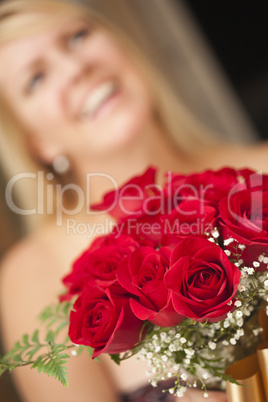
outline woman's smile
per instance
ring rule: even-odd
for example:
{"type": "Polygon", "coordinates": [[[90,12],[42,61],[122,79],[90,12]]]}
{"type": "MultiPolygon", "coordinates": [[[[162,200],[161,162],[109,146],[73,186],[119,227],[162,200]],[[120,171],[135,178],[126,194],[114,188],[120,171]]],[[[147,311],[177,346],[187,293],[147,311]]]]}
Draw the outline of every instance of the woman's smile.
{"type": "Polygon", "coordinates": [[[118,82],[114,79],[110,79],[102,82],[91,89],[84,100],[82,108],[81,117],[85,120],[89,119],[90,120],[101,117],[105,116],[113,110],[113,106],[117,103],[120,92],[119,86],[118,82]]]}

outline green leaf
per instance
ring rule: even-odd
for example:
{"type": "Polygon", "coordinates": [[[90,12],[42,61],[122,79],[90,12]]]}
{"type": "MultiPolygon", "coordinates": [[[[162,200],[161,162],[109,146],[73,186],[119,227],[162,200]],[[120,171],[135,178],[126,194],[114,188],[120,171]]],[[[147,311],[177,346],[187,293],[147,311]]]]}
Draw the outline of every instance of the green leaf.
{"type": "MultiPolygon", "coordinates": [[[[82,345],[78,345],[80,346],[75,350],[77,351],[77,355],[79,355],[85,350],[85,346],[82,345]]],[[[91,356],[92,358],[92,353],[91,356]]]]}
{"type": "Polygon", "coordinates": [[[45,366],[45,361],[40,361],[37,365],[33,365],[32,368],[37,368],[38,373],[41,373],[43,370],[44,364],[45,366]]]}
{"type": "Polygon", "coordinates": [[[70,311],[73,305],[73,303],[67,302],[69,303],[65,303],[64,307],[63,305],[63,310],[62,310],[64,315],[69,316],[70,311]]]}
{"type": "Polygon", "coordinates": [[[30,346],[29,343],[29,336],[30,335],[26,334],[24,336],[23,334],[22,340],[24,345],[26,346],[30,346]]]}
{"type": "Polygon", "coordinates": [[[26,353],[27,358],[28,356],[28,361],[31,361],[32,360],[34,355],[39,351],[41,347],[38,344],[36,347],[26,353]]]}
{"type": "Polygon", "coordinates": [[[234,379],[231,375],[221,374],[221,379],[224,381],[228,381],[234,384],[241,386],[246,386],[244,385],[238,381],[234,379]]]}
{"type": "Polygon", "coordinates": [[[92,357],[94,350],[94,349],[88,346],[89,347],[86,347],[87,350],[90,357],[92,357]]]}
{"type": "Polygon", "coordinates": [[[19,363],[23,362],[23,360],[21,356],[21,354],[18,354],[14,356],[13,359],[15,362],[19,362],[19,363]]]}
{"type": "Polygon", "coordinates": [[[58,320],[58,318],[56,317],[54,318],[47,324],[47,328],[49,328],[55,324],[58,320]]]}
{"type": "Polygon", "coordinates": [[[63,329],[69,324],[66,320],[66,322],[62,322],[58,327],[55,332],[56,335],[58,335],[62,329],[63,329]]]}
{"type": "Polygon", "coordinates": [[[39,339],[39,330],[36,330],[33,335],[31,340],[32,340],[33,343],[40,344],[39,339]]]}
{"type": "Polygon", "coordinates": [[[51,307],[47,307],[41,314],[39,317],[41,321],[41,322],[45,322],[46,321],[53,315],[51,307]]]}
{"type": "Polygon", "coordinates": [[[5,372],[8,370],[8,366],[0,363],[0,376],[5,372]]]}
{"type": "Polygon", "coordinates": [[[31,368],[34,369],[32,368],[37,368],[44,363],[45,363],[44,357],[40,356],[39,356],[32,365],[31,368]]]}
{"type": "Polygon", "coordinates": [[[120,355],[118,354],[113,354],[109,356],[111,357],[111,359],[118,365],[120,365],[120,355]]]}
{"type": "MultiPolygon", "coordinates": [[[[39,360],[38,365],[34,364],[31,368],[37,367],[38,373],[43,372],[49,376],[53,377],[59,381],[66,387],[68,387],[67,369],[66,368],[63,364],[65,364],[67,360],[60,357],[59,360],[50,358],[47,360],[39,360]]],[[[64,354],[61,356],[68,357],[69,359],[69,355],[64,355],[64,354]]]]}
{"type": "MultiPolygon", "coordinates": [[[[94,349],[88,346],[89,347],[86,347],[87,350],[90,357],[92,358],[92,354],[93,356],[94,349]]],[[[93,359],[95,360],[94,361],[98,362],[102,361],[97,357],[93,359]]]]}
{"type": "Polygon", "coordinates": [[[50,344],[54,344],[55,340],[55,336],[53,331],[49,331],[46,336],[46,340],[45,338],[46,342],[48,342],[50,344]]]}
{"type": "Polygon", "coordinates": [[[58,367],[55,371],[53,377],[60,381],[67,389],[68,387],[68,383],[67,370],[65,366],[60,366],[62,367],[58,367]]]}

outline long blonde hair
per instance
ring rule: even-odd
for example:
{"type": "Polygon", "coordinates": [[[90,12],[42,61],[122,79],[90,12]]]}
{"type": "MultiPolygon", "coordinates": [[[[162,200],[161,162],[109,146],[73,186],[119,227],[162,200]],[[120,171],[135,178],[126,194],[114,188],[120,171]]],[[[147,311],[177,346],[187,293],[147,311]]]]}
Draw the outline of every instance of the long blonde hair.
{"type": "MultiPolygon", "coordinates": [[[[192,153],[201,146],[213,142],[213,135],[194,118],[185,106],[166,78],[161,56],[155,50],[146,33],[145,27],[140,24],[137,17],[134,3],[126,0],[90,0],[77,3],[69,0],[7,0],[0,4],[0,44],[42,31],[50,25],[55,25],[62,15],[76,15],[95,20],[113,35],[127,49],[133,60],[143,72],[151,90],[158,119],[163,128],[185,153],[192,153]],[[35,19],[37,24],[29,23],[29,15],[40,12],[47,16],[40,25],[40,18],[35,19]]],[[[0,128],[1,132],[0,139],[0,145],[1,159],[8,176],[11,176],[23,169],[38,169],[25,149],[23,153],[23,144],[20,125],[12,111],[8,106],[0,87],[0,128]],[[15,150],[15,145],[20,143],[16,156],[11,158],[15,150]]],[[[25,193],[25,186],[22,191],[25,193]]]]}

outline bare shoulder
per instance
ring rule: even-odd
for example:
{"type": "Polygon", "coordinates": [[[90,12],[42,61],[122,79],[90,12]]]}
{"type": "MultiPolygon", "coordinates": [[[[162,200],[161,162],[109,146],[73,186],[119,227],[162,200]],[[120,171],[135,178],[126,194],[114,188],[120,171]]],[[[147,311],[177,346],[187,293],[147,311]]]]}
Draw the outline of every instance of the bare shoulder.
{"type": "Polygon", "coordinates": [[[1,264],[0,271],[0,315],[3,332],[3,338],[8,349],[24,332],[28,332],[35,328],[38,323],[37,317],[45,306],[55,301],[55,297],[61,289],[57,276],[57,270],[55,270],[53,276],[51,267],[56,265],[52,255],[44,250],[40,241],[32,237],[24,240],[14,246],[4,258],[1,264]]]}
{"type": "Polygon", "coordinates": [[[260,142],[256,142],[247,144],[228,144],[226,143],[214,145],[206,148],[203,152],[199,152],[198,162],[201,168],[207,168],[218,169],[225,166],[228,166],[236,168],[250,168],[256,170],[262,170],[264,173],[268,173],[268,141],[264,141],[260,142]]]}
{"type": "MultiPolygon", "coordinates": [[[[38,318],[43,309],[57,301],[57,295],[62,291],[61,278],[70,268],[70,259],[78,251],[70,248],[63,259],[62,254],[62,249],[68,248],[68,242],[73,244],[72,239],[68,240],[64,235],[60,234],[53,228],[46,228],[41,235],[30,236],[13,247],[3,259],[0,269],[0,325],[5,349],[10,350],[16,341],[20,339],[24,333],[31,334],[36,328],[41,327],[38,318]]],[[[69,402],[76,400],[79,394],[81,402],[87,401],[91,398],[97,402],[101,402],[105,400],[118,401],[116,388],[105,369],[105,365],[94,362],[85,353],[78,357],[70,360],[68,367],[70,386],[68,390],[55,380],[27,367],[14,371],[14,379],[23,400],[46,402],[53,400],[62,400],[69,402]]]]}

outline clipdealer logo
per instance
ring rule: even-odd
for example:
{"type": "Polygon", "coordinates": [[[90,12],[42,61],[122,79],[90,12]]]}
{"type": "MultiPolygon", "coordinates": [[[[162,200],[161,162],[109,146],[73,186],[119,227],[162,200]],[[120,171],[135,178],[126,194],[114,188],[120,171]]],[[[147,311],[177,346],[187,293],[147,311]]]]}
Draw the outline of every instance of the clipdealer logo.
{"type": "Polygon", "coordinates": [[[94,178],[103,177],[110,181],[112,186],[116,190],[119,188],[116,181],[112,176],[102,173],[90,173],[86,175],[86,192],[79,185],[72,183],[64,185],[53,182],[54,176],[52,173],[46,174],[42,171],[36,172],[38,173],[26,172],[20,173],[12,177],[7,184],[5,191],[5,196],[6,202],[11,211],[21,216],[44,215],[56,215],[56,220],[57,226],[63,226],[63,216],[74,216],[84,212],[89,215],[96,215],[104,213],[102,212],[94,211],[90,210],[91,200],[91,182],[94,178]],[[16,204],[14,195],[16,185],[20,184],[23,185],[24,180],[30,180],[35,189],[36,199],[36,204],[27,209],[22,208],[16,204]],[[77,201],[75,206],[69,208],[64,205],[64,197],[67,192],[73,192],[76,196],[77,201]]]}
{"type": "MultiPolygon", "coordinates": [[[[158,214],[168,214],[175,209],[181,214],[191,216],[198,213],[202,215],[206,204],[206,193],[213,190],[213,184],[195,186],[190,184],[181,184],[173,194],[171,180],[167,180],[167,186],[164,193],[162,187],[156,184],[149,184],[144,188],[132,183],[128,183],[120,188],[114,177],[105,173],[88,173],[85,178],[85,184],[84,188],[74,183],[63,185],[54,182],[54,175],[50,173],[46,175],[42,170],[36,173],[30,172],[20,173],[12,177],[7,184],[5,194],[7,204],[14,213],[24,216],[39,215],[56,215],[56,226],[63,226],[63,216],[74,217],[82,212],[88,215],[101,215],[109,213],[116,206],[121,210],[125,216],[130,216],[134,213],[131,209],[132,201],[139,205],[139,209],[135,214],[157,215],[158,214]],[[114,191],[114,201],[104,210],[99,211],[90,209],[90,205],[92,205],[92,196],[93,180],[97,180],[101,178],[109,181],[110,191],[114,191]],[[35,205],[31,205],[30,209],[23,209],[16,204],[14,194],[15,188],[17,184],[23,185],[24,180],[29,180],[35,188],[36,200],[35,205]],[[190,198],[199,200],[198,211],[195,209],[181,209],[181,202],[190,198]],[[71,207],[64,206],[64,199],[67,192],[73,192],[76,196],[76,204],[71,207]],[[150,199],[157,200],[157,209],[152,210],[148,207],[150,199]],[[154,194],[152,198],[145,196],[146,192],[154,194]],[[182,198],[180,194],[186,193],[191,194],[182,198]],[[167,198],[166,194],[170,194],[167,198]]],[[[228,202],[228,209],[233,218],[237,221],[243,223],[243,217],[237,215],[232,206],[232,197],[241,190],[241,183],[238,183],[232,187],[227,196],[228,202]]],[[[255,210],[261,210],[261,204],[262,200],[259,196],[258,192],[254,190],[251,194],[250,204],[252,213],[248,220],[254,222],[255,216],[255,210]]],[[[263,184],[263,179],[262,172],[257,172],[249,176],[246,188],[255,189],[260,188],[263,184]]]]}

